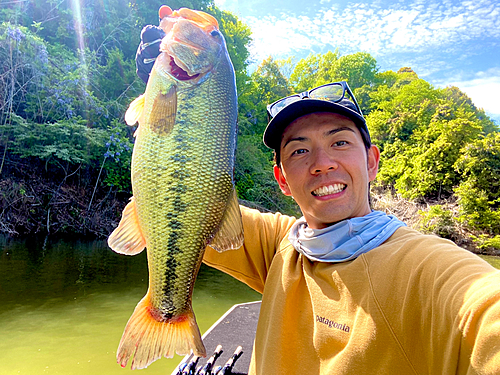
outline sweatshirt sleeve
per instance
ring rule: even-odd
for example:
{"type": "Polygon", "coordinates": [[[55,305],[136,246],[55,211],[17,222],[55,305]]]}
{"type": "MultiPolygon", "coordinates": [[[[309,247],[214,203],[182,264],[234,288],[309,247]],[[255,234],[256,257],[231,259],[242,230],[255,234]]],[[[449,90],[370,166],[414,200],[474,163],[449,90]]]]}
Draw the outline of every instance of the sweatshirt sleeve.
{"type": "Polygon", "coordinates": [[[297,219],[277,213],[263,213],[240,205],[244,231],[244,243],[242,247],[236,250],[230,250],[220,253],[209,247],[206,249],[203,260],[205,264],[227,273],[248,285],[255,290],[262,293],[269,268],[275,254],[278,250],[281,242],[288,237],[288,233],[290,228],[297,219]]]}
{"type": "Polygon", "coordinates": [[[462,333],[462,350],[464,354],[461,357],[461,366],[467,374],[500,374],[500,272],[494,272],[480,278],[470,285],[464,296],[463,303],[458,315],[459,317],[459,329],[462,333]]]}
{"type": "Polygon", "coordinates": [[[500,374],[500,272],[474,254],[460,248],[449,241],[433,236],[424,236],[405,228],[398,233],[407,233],[392,242],[397,250],[390,252],[370,265],[374,295],[382,313],[396,340],[414,368],[416,373],[445,374],[500,374]],[[387,270],[396,270],[388,283],[379,281],[387,277],[387,270]]]}

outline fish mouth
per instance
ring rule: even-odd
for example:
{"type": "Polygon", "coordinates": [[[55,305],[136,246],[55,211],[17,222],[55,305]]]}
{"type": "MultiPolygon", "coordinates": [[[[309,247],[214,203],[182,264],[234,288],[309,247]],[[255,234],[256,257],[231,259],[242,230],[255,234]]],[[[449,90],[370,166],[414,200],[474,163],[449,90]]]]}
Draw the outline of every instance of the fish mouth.
{"type": "Polygon", "coordinates": [[[186,8],[182,8],[177,11],[172,11],[170,7],[165,6],[160,9],[160,17],[163,17],[160,23],[160,27],[166,33],[160,45],[160,51],[166,54],[169,59],[164,66],[167,73],[176,80],[181,81],[199,80],[204,76],[212,69],[214,61],[213,55],[220,50],[222,36],[219,31],[217,20],[211,16],[200,11],[194,11],[186,8]]]}
{"type": "Polygon", "coordinates": [[[331,184],[333,185],[329,185],[323,186],[315,190],[311,193],[313,196],[320,197],[334,194],[339,193],[346,189],[347,185],[343,184],[331,184]]]}
{"type": "Polygon", "coordinates": [[[199,73],[196,74],[191,76],[188,72],[175,63],[174,57],[170,56],[170,61],[169,63],[170,67],[169,74],[174,78],[181,81],[185,81],[197,78],[199,75],[199,73]]]}

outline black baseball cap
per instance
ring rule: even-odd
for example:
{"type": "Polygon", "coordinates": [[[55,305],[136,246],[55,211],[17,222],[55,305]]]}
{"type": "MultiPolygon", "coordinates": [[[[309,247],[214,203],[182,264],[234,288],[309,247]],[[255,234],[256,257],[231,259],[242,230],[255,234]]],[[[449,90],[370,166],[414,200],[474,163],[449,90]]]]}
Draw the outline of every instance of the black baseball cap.
{"type": "Polygon", "coordinates": [[[298,118],[305,115],[317,112],[326,112],[337,113],[347,117],[353,121],[359,129],[364,142],[367,147],[371,146],[371,141],[366,122],[358,105],[353,95],[346,82],[337,82],[318,87],[302,93],[283,98],[267,106],[269,120],[268,125],[264,133],[263,141],[266,146],[275,150],[279,150],[281,143],[281,137],[286,127],[292,122],[298,118]]]}

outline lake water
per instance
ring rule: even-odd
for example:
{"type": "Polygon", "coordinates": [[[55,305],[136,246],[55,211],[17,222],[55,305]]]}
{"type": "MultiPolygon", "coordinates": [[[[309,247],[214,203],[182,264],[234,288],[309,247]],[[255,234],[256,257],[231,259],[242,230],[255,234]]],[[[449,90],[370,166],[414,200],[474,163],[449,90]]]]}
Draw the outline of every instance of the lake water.
{"type": "MultiPolygon", "coordinates": [[[[116,363],[116,350],[125,326],[138,301],[143,297],[147,289],[147,262],[145,252],[132,257],[117,254],[108,248],[105,241],[86,242],[37,238],[12,240],[0,236],[0,374],[62,374],[66,375],[89,374],[130,374],[130,362],[125,370],[116,363]]],[[[243,284],[218,271],[202,265],[195,287],[193,304],[199,327],[203,334],[232,304],[260,300],[261,296],[243,284]]],[[[172,359],[160,359],[144,370],[139,370],[139,374],[156,374],[169,375],[182,358],[178,356],[172,359]]]]}

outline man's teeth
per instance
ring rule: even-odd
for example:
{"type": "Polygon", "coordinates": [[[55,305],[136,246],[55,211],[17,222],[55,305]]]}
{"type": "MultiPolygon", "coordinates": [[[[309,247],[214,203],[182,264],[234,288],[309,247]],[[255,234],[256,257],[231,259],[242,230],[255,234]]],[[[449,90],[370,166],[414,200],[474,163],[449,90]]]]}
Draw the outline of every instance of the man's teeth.
{"type": "Polygon", "coordinates": [[[333,184],[335,185],[324,186],[317,189],[312,192],[316,196],[323,196],[338,193],[342,191],[345,187],[345,185],[343,184],[333,184]]]}

